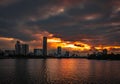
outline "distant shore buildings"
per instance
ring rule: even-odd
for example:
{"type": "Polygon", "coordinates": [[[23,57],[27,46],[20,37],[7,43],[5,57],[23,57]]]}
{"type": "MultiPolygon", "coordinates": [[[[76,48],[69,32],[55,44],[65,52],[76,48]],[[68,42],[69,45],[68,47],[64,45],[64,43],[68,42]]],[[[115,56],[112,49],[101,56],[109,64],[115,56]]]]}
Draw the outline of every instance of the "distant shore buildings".
{"type": "Polygon", "coordinates": [[[75,54],[77,53],[73,53],[69,51],[64,50],[63,48],[63,51],[61,46],[59,46],[55,49],[57,50],[53,52],[49,54],[48,55],[47,37],[43,37],[43,41],[42,48],[36,48],[32,50],[34,51],[30,52],[29,50],[29,46],[28,44],[24,44],[19,41],[16,41],[15,46],[15,50],[0,50],[0,58],[4,57],[2,58],[9,57],[7,58],[11,57],[18,58],[16,57],[20,58],[18,57],[26,58],[30,58],[28,57],[32,58],[36,58],[34,57],[41,58],[52,58],[50,57],[55,58],[81,58],[96,59],[120,59],[120,54],[112,54],[114,53],[108,54],[108,50],[107,49],[103,49],[101,52],[97,50],[94,50],[92,54],[88,54],[88,56],[84,57],[86,56],[82,56],[75,54]]]}
{"type": "Polygon", "coordinates": [[[34,49],[34,55],[37,56],[42,56],[43,54],[43,49],[34,49]]]}
{"type": "Polygon", "coordinates": [[[21,44],[20,41],[17,41],[15,45],[15,55],[28,55],[29,53],[29,45],[27,44],[21,44]]]}

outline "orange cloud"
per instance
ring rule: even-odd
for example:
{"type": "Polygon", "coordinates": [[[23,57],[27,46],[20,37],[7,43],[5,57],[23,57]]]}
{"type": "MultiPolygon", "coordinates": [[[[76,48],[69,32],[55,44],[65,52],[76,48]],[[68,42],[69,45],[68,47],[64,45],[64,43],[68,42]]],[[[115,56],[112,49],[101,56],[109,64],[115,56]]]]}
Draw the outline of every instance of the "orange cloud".
{"type": "MultiPolygon", "coordinates": [[[[33,50],[35,48],[42,48],[42,38],[45,34],[48,38],[48,51],[52,49],[55,49],[59,46],[61,46],[63,50],[68,50],[72,52],[73,51],[85,52],[86,54],[88,51],[88,54],[90,50],[91,52],[92,45],[87,44],[83,42],[77,41],[72,42],[74,41],[67,41],[63,40],[60,38],[58,38],[54,37],[54,35],[47,32],[42,33],[44,34],[35,34],[35,35],[37,39],[38,40],[35,40],[27,42],[21,41],[21,43],[28,43],[30,46],[30,50],[33,50]]],[[[1,49],[1,47],[4,48],[4,47],[8,49],[13,47],[14,50],[14,45],[16,41],[17,40],[19,39],[12,38],[0,37],[0,41],[3,43],[0,43],[5,45],[0,46],[1,49]]],[[[117,50],[117,52],[120,51],[120,46],[118,45],[111,46],[113,45],[106,46],[100,45],[98,46],[94,46],[95,49],[99,51],[104,50],[102,49],[107,49],[108,51],[117,50]]]]}
{"type": "Polygon", "coordinates": [[[10,41],[14,40],[14,38],[10,38],[0,37],[0,40],[10,41]]]}
{"type": "Polygon", "coordinates": [[[110,51],[112,49],[120,49],[120,46],[97,46],[99,47],[94,47],[98,50],[106,49],[110,51]]]}
{"type": "Polygon", "coordinates": [[[66,41],[65,41],[60,38],[56,38],[52,37],[54,38],[48,38],[48,43],[49,47],[53,48],[57,48],[57,46],[61,46],[63,48],[71,50],[78,50],[82,51],[86,50],[90,50],[90,45],[77,41],[76,42],[66,41]],[[81,45],[81,46],[80,47],[80,45],[81,45]]]}

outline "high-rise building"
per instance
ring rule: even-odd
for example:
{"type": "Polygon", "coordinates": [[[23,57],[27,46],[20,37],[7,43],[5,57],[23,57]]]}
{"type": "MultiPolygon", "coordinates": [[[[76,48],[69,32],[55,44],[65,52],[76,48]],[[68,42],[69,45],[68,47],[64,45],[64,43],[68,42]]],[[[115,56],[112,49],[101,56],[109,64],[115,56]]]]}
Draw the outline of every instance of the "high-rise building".
{"type": "Polygon", "coordinates": [[[65,57],[69,57],[70,56],[70,52],[68,51],[65,52],[65,57]]]}
{"type": "Polygon", "coordinates": [[[62,48],[59,46],[57,48],[57,54],[58,56],[61,55],[62,48]]]}
{"type": "Polygon", "coordinates": [[[15,50],[5,50],[4,52],[6,53],[3,55],[8,56],[14,56],[15,54],[15,50]]]}
{"type": "Polygon", "coordinates": [[[15,45],[15,51],[16,55],[20,55],[21,53],[21,45],[20,41],[17,41],[15,45]]]}
{"type": "Polygon", "coordinates": [[[103,55],[107,55],[108,53],[107,49],[103,49],[103,55]]]}
{"type": "Polygon", "coordinates": [[[34,55],[37,56],[41,56],[42,55],[42,51],[44,50],[40,49],[34,49],[34,55]]]}
{"type": "Polygon", "coordinates": [[[43,37],[43,56],[47,56],[47,37],[43,37]]]}
{"type": "Polygon", "coordinates": [[[28,55],[29,51],[29,45],[27,44],[22,44],[22,55],[28,55]]]}

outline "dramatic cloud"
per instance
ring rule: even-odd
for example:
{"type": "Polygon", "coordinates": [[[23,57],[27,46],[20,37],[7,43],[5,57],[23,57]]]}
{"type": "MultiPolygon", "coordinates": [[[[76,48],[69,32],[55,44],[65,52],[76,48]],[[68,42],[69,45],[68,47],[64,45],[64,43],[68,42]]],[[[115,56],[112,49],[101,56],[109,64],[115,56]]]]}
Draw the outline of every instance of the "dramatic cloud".
{"type": "MultiPolygon", "coordinates": [[[[51,38],[59,38],[63,40],[63,42],[70,41],[75,46],[80,47],[83,45],[75,44],[73,43],[77,41],[81,43],[88,44],[89,46],[93,46],[97,47],[100,45],[107,47],[105,46],[120,46],[120,1],[118,0],[1,0],[0,3],[0,37],[5,38],[12,38],[17,40],[17,39],[30,44],[32,48],[39,47],[41,47],[42,42],[42,38],[43,36],[47,36],[51,38]]],[[[10,41],[8,41],[4,42],[3,39],[0,39],[0,45],[4,43],[5,44],[10,41]]],[[[10,46],[14,44],[14,43],[9,42],[12,43],[7,46],[10,46]]],[[[112,47],[113,49],[118,51],[117,49],[112,47]]]]}

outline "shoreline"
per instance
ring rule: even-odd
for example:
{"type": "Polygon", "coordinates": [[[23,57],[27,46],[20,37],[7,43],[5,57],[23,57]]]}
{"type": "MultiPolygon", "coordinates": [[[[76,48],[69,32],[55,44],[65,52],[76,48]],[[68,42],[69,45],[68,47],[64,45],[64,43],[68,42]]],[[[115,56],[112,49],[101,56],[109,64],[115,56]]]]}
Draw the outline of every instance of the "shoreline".
{"type": "Polygon", "coordinates": [[[0,59],[82,59],[95,60],[107,60],[111,61],[114,60],[112,61],[116,60],[120,61],[120,59],[99,59],[95,58],[81,57],[0,57],[0,59]]]}

